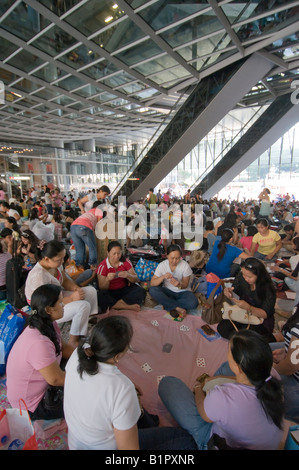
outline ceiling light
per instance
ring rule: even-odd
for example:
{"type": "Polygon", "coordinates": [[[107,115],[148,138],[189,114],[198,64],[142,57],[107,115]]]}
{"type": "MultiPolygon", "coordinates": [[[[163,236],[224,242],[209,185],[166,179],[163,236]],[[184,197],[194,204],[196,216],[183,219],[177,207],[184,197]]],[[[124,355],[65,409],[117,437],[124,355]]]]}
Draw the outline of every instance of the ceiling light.
{"type": "Polygon", "coordinates": [[[118,7],[117,3],[116,5],[115,3],[112,7],[112,9],[117,9],[118,7]]]}
{"type": "Polygon", "coordinates": [[[112,19],[113,21],[113,17],[111,16],[109,16],[105,18],[105,22],[107,23],[111,21],[112,19]]]}

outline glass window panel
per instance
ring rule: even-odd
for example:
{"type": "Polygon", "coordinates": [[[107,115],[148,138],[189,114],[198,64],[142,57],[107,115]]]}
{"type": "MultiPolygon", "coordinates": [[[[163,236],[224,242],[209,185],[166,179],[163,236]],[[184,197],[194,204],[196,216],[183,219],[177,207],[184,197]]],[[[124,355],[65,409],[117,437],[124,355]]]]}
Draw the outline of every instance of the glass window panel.
{"type": "Polygon", "coordinates": [[[298,56],[299,52],[299,34],[297,33],[280,39],[275,41],[271,45],[266,48],[269,52],[273,52],[274,53],[285,60],[294,58],[298,56]]]}
{"type": "Polygon", "coordinates": [[[35,47],[45,52],[53,57],[76,44],[78,41],[59,27],[55,25],[49,30],[44,33],[44,34],[34,41],[32,43],[35,47]]]}
{"type": "Polygon", "coordinates": [[[0,38],[0,60],[3,60],[9,56],[18,49],[18,47],[4,38],[0,38]]]}
{"type": "Polygon", "coordinates": [[[139,93],[132,96],[134,98],[140,100],[148,99],[154,96],[159,94],[156,89],[151,88],[149,89],[144,90],[139,93]]]}
{"type": "Polygon", "coordinates": [[[104,80],[103,79],[102,83],[112,88],[118,87],[127,83],[129,83],[137,80],[132,76],[123,71],[123,72],[120,73],[104,80]]]}
{"type": "Polygon", "coordinates": [[[40,4],[41,3],[54,13],[59,16],[63,14],[67,11],[72,8],[78,3],[82,0],[67,0],[61,1],[45,0],[39,0],[40,4]]]}
{"type": "Polygon", "coordinates": [[[166,41],[173,47],[177,47],[178,46],[197,39],[204,36],[223,29],[223,26],[213,13],[209,11],[205,14],[203,14],[191,20],[190,21],[174,27],[168,30],[163,33],[161,33],[161,37],[166,41]]]}
{"type": "Polygon", "coordinates": [[[146,76],[150,75],[155,73],[178,65],[178,63],[171,57],[165,54],[163,56],[153,60],[144,63],[135,67],[134,68],[139,72],[146,76]]]}
{"type": "Polygon", "coordinates": [[[27,79],[23,79],[15,84],[14,83],[14,88],[18,89],[19,90],[24,91],[27,93],[37,90],[40,88],[40,85],[34,83],[34,82],[27,79]]]}
{"type": "Polygon", "coordinates": [[[92,85],[87,85],[74,93],[74,95],[78,95],[86,98],[102,92],[103,90],[92,85]]]}
{"type": "Polygon", "coordinates": [[[80,46],[74,49],[58,59],[60,61],[76,69],[85,66],[94,61],[100,58],[100,56],[89,48],[84,45],[80,45],[80,46]]]}
{"type": "Polygon", "coordinates": [[[68,74],[64,71],[57,67],[56,64],[50,63],[49,63],[42,68],[38,70],[33,74],[32,75],[45,81],[49,83],[50,83],[68,74]]]}
{"type": "Polygon", "coordinates": [[[11,72],[4,69],[0,68],[0,80],[4,82],[6,85],[14,81],[19,78],[18,76],[11,72]]]}
{"type": "Polygon", "coordinates": [[[248,23],[239,27],[236,26],[234,29],[238,36],[241,41],[243,41],[257,37],[259,37],[263,34],[267,34],[276,32],[285,27],[297,21],[298,21],[299,15],[298,7],[296,8],[292,8],[276,13],[271,14],[269,11],[269,15],[264,17],[248,23]]]}
{"type": "Polygon", "coordinates": [[[117,91],[119,91],[126,94],[130,94],[138,92],[145,89],[146,88],[145,85],[142,84],[138,82],[134,83],[132,83],[125,86],[124,86],[117,91]]]}
{"type": "Polygon", "coordinates": [[[47,100],[53,99],[55,97],[59,95],[59,94],[57,91],[56,93],[51,90],[45,89],[42,90],[34,94],[34,96],[47,100]]]}
{"type": "Polygon", "coordinates": [[[155,44],[152,40],[148,39],[148,40],[116,55],[117,58],[121,60],[128,65],[133,65],[137,63],[150,58],[163,52],[158,45],[155,44]]]}
{"type": "Polygon", "coordinates": [[[119,71],[119,68],[117,67],[112,63],[105,60],[99,62],[93,66],[87,69],[82,71],[82,73],[94,79],[99,79],[101,78],[119,71]]]}
{"type": "Polygon", "coordinates": [[[94,97],[93,96],[93,101],[95,101],[101,103],[108,101],[110,101],[116,99],[116,96],[112,94],[105,92],[103,93],[101,93],[101,95],[94,97]]]}
{"type": "Polygon", "coordinates": [[[72,99],[67,96],[66,96],[63,95],[58,97],[51,101],[54,103],[61,104],[59,105],[65,106],[76,102],[76,100],[72,99]]]}
{"type": "Polygon", "coordinates": [[[25,41],[27,41],[33,37],[51,23],[50,21],[41,15],[35,10],[24,2],[22,2],[16,6],[12,12],[1,22],[1,27],[15,35],[25,41]]]}
{"type": "Polygon", "coordinates": [[[221,50],[226,47],[231,41],[230,37],[222,32],[215,35],[197,42],[191,44],[185,47],[177,49],[177,53],[179,53],[186,61],[190,61],[193,59],[199,58],[210,54],[217,50],[221,50]]]}
{"type": "Polygon", "coordinates": [[[258,0],[260,1],[256,1],[244,2],[234,1],[222,6],[221,7],[231,24],[238,22],[244,21],[251,17],[265,13],[269,13],[270,15],[271,10],[275,9],[284,5],[287,7],[289,0],[273,0],[269,2],[258,0]]]}
{"type": "Polygon", "coordinates": [[[104,31],[94,38],[92,40],[109,52],[113,52],[138,40],[145,37],[145,33],[130,19],[128,18],[123,21],[107,30],[104,31]]]}
{"type": "Polygon", "coordinates": [[[163,28],[173,23],[175,23],[189,16],[201,11],[209,6],[207,1],[205,0],[200,1],[196,0],[190,0],[187,2],[169,2],[169,0],[159,0],[159,1],[142,10],[138,13],[154,30],[158,30],[163,28]]]}
{"type": "Polygon", "coordinates": [[[22,50],[8,61],[7,63],[23,71],[27,72],[27,73],[36,68],[43,63],[44,63],[44,61],[35,55],[32,54],[24,50],[22,50]]]}
{"type": "Polygon", "coordinates": [[[56,86],[58,86],[66,90],[70,91],[83,85],[84,85],[84,82],[78,78],[74,76],[71,76],[59,82],[56,86]]]}
{"type": "Polygon", "coordinates": [[[175,86],[174,85],[173,81],[177,82],[179,78],[180,80],[186,78],[190,76],[189,72],[188,72],[184,67],[180,66],[170,70],[166,70],[160,73],[155,75],[151,75],[151,80],[155,82],[160,85],[171,82],[171,86],[175,86]]]}
{"type": "Polygon", "coordinates": [[[103,0],[90,0],[83,5],[83,6],[79,8],[73,13],[66,18],[66,21],[84,34],[88,36],[102,28],[113,23],[116,20],[125,14],[118,8],[112,8],[116,3],[115,1],[103,0]]]}

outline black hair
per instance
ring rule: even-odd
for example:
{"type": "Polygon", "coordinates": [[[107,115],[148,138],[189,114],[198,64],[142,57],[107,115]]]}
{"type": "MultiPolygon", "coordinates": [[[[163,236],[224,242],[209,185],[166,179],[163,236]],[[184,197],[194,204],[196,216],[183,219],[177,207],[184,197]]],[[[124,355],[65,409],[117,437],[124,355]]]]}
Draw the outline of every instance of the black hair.
{"type": "Polygon", "coordinates": [[[258,231],[255,225],[249,225],[247,228],[247,236],[254,236],[258,231]]]}
{"type": "Polygon", "coordinates": [[[29,219],[31,221],[37,219],[39,219],[38,210],[37,208],[33,207],[30,212],[29,219]]]}
{"type": "Polygon", "coordinates": [[[233,230],[229,228],[225,228],[221,233],[221,239],[218,244],[218,251],[219,249],[217,256],[218,261],[220,262],[224,256],[226,252],[227,246],[226,248],[226,243],[227,243],[232,239],[234,235],[234,231],[233,230]]]}
{"type": "Polygon", "coordinates": [[[60,345],[57,336],[52,320],[51,321],[50,316],[46,311],[46,307],[53,307],[58,300],[61,292],[61,287],[57,285],[51,284],[46,284],[39,287],[32,293],[30,305],[33,313],[27,317],[27,325],[31,328],[35,328],[43,335],[49,338],[55,345],[56,355],[59,355],[61,351],[60,345]]]}
{"type": "Polygon", "coordinates": [[[38,249],[37,252],[38,259],[40,260],[46,257],[50,258],[50,259],[55,257],[56,256],[61,252],[66,249],[64,243],[57,240],[52,240],[46,243],[45,243],[42,249],[38,249]]]}
{"type": "Polygon", "coordinates": [[[213,221],[207,221],[206,224],[205,229],[208,230],[212,230],[214,229],[214,225],[213,221]]]}
{"type": "Polygon", "coordinates": [[[297,304],[295,309],[292,315],[291,315],[283,326],[282,331],[283,333],[287,331],[290,331],[292,327],[299,324],[299,304],[297,304]]]}
{"type": "Polygon", "coordinates": [[[171,252],[178,251],[182,257],[182,251],[179,245],[174,244],[167,247],[167,254],[168,256],[171,252]]]}
{"type": "Polygon", "coordinates": [[[295,246],[295,251],[299,251],[299,236],[294,237],[292,240],[292,242],[295,246]]]}
{"type": "Polygon", "coordinates": [[[97,191],[97,193],[101,191],[106,193],[110,194],[111,191],[110,190],[108,186],[106,185],[102,185],[97,191]]]}
{"type": "Polygon", "coordinates": [[[265,218],[260,218],[256,221],[256,225],[259,224],[263,225],[264,227],[268,227],[268,229],[270,225],[269,221],[265,218]]]}
{"type": "MultiPolygon", "coordinates": [[[[122,246],[121,246],[120,242],[116,241],[118,240],[114,240],[110,242],[109,243],[107,247],[107,252],[110,252],[112,248],[117,247],[119,247],[121,251],[122,250],[122,246]]],[[[125,261],[125,257],[122,253],[122,257],[121,255],[120,261],[125,261]]]]}
{"type": "Polygon", "coordinates": [[[271,277],[262,261],[254,257],[250,257],[242,261],[240,267],[246,269],[252,273],[257,276],[256,283],[256,290],[257,296],[260,300],[264,298],[267,292],[271,291],[276,295],[276,290],[273,282],[271,277]]]}
{"type": "Polygon", "coordinates": [[[270,418],[279,429],[283,429],[284,405],[284,401],[283,390],[281,381],[271,376],[271,372],[273,361],[272,352],[270,346],[260,334],[252,330],[241,330],[233,334],[230,341],[231,353],[234,360],[244,373],[256,390],[257,397],[260,402],[267,417],[270,418]]]}
{"type": "Polygon", "coordinates": [[[118,315],[104,318],[97,323],[93,328],[89,337],[82,340],[77,350],[79,359],[78,372],[82,379],[83,371],[90,375],[96,375],[99,371],[99,366],[98,362],[106,362],[129,347],[133,334],[133,328],[128,318],[118,315]]]}

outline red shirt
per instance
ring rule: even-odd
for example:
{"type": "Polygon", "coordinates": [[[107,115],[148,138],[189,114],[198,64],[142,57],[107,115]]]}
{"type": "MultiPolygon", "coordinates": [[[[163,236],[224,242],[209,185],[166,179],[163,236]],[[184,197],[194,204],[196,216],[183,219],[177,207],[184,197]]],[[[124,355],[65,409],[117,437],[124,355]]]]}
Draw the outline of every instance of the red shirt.
{"type": "MultiPolygon", "coordinates": [[[[133,268],[133,267],[131,263],[127,258],[124,262],[120,262],[118,268],[113,268],[109,262],[108,258],[104,259],[99,265],[97,269],[97,274],[104,276],[107,276],[110,272],[114,273],[124,271],[128,271],[133,268]]],[[[112,280],[111,279],[109,286],[109,290],[114,290],[123,288],[127,286],[127,279],[119,277],[116,278],[112,280]]]]}

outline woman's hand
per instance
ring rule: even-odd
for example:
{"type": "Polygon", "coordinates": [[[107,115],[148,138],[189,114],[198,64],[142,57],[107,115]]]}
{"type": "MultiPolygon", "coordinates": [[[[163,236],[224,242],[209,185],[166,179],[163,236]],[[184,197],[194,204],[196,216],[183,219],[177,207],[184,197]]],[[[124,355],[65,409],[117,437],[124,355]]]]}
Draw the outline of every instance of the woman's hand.
{"type": "Polygon", "coordinates": [[[241,308],[246,310],[250,310],[251,306],[249,303],[244,300],[236,299],[235,298],[233,299],[235,304],[239,306],[241,308]]]}
{"type": "Polygon", "coordinates": [[[118,277],[127,279],[128,277],[128,271],[122,271],[118,272],[118,277]]]}
{"type": "Polygon", "coordinates": [[[225,287],[224,290],[224,295],[229,298],[232,298],[233,296],[233,290],[235,290],[231,287],[225,287]]]}
{"type": "Polygon", "coordinates": [[[276,364],[280,363],[279,362],[285,358],[286,354],[285,350],[282,347],[281,349],[277,349],[272,351],[273,361],[276,364]]]}
{"type": "Polygon", "coordinates": [[[80,289],[75,290],[72,295],[72,297],[73,301],[84,300],[85,296],[84,290],[82,288],[78,288],[80,289]]]}
{"type": "Polygon", "coordinates": [[[113,272],[109,272],[111,273],[108,273],[106,277],[109,282],[116,278],[117,277],[116,274],[118,273],[113,272]]]}

